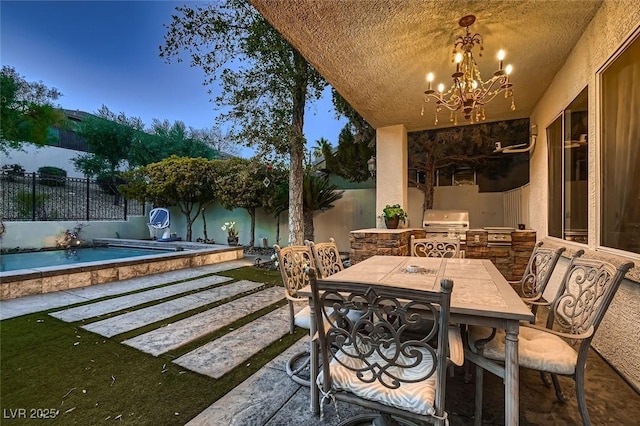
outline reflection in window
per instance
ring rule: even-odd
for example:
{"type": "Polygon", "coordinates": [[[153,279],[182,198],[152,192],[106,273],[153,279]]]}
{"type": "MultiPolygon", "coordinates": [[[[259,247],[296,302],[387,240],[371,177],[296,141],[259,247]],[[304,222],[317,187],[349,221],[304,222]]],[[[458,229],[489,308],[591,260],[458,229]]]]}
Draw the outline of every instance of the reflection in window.
{"type": "Polygon", "coordinates": [[[587,162],[588,136],[588,92],[586,87],[558,118],[546,129],[549,146],[549,208],[548,212],[549,234],[551,236],[581,243],[587,243],[588,211],[587,162]]]}
{"type": "Polygon", "coordinates": [[[601,200],[601,245],[640,254],[640,191],[639,187],[640,177],[640,39],[637,38],[601,74],[602,111],[601,200]]]}

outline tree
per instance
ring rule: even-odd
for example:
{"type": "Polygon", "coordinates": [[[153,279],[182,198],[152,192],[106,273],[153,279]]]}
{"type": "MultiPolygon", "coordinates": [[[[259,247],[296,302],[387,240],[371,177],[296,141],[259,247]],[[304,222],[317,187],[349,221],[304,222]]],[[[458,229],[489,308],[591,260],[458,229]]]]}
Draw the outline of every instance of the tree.
{"type": "MultiPolygon", "coordinates": [[[[304,223],[304,240],[314,241],[314,224],[313,219],[315,213],[325,211],[334,207],[334,202],[342,198],[344,191],[337,190],[337,185],[330,183],[327,177],[320,177],[308,172],[304,174],[303,185],[303,201],[304,223]]],[[[279,214],[286,209],[289,203],[288,196],[288,190],[276,190],[277,201],[275,202],[274,213],[279,214]]]]}
{"type": "Polygon", "coordinates": [[[180,157],[201,157],[211,159],[216,158],[216,154],[213,148],[209,146],[207,142],[198,137],[193,131],[187,129],[183,121],[176,121],[171,125],[168,120],[161,121],[154,118],[150,133],[164,145],[165,159],[171,155],[176,155],[180,157]]]}
{"type": "Polygon", "coordinates": [[[13,67],[3,66],[0,75],[0,151],[7,153],[9,149],[19,149],[24,142],[30,142],[40,146],[46,145],[50,140],[49,128],[54,125],[61,126],[66,126],[66,118],[63,112],[53,106],[53,102],[63,95],[55,88],[49,88],[42,82],[28,82],[16,72],[13,67]]]}
{"type": "Polygon", "coordinates": [[[107,170],[101,170],[97,173],[103,172],[107,172],[110,176],[114,176],[120,165],[128,156],[134,134],[134,128],[100,117],[91,115],[84,118],[77,128],[77,135],[87,142],[90,152],[91,153],[81,154],[73,160],[77,169],[82,171],[90,177],[95,170],[84,168],[88,164],[102,164],[106,166],[107,170]]]}
{"type": "Polygon", "coordinates": [[[345,126],[340,132],[338,140],[338,146],[335,150],[326,140],[322,139],[318,141],[319,146],[322,151],[326,166],[326,171],[344,178],[352,182],[363,182],[371,178],[367,162],[375,153],[375,148],[365,143],[355,143],[355,139],[349,127],[345,126]]]}
{"type": "Polygon", "coordinates": [[[335,150],[327,141],[319,140],[319,146],[325,160],[327,172],[340,176],[352,182],[364,182],[370,178],[367,161],[375,154],[375,131],[345,99],[334,89],[332,93],[332,99],[337,115],[346,117],[349,121],[339,133],[338,146],[335,150]]]}
{"type": "Polygon", "coordinates": [[[464,166],[472,167],[479,171],[484,170],[491,174],[502,175],[506,174],[515,155],[499,155],[493,154],[495,142],[499,140],[506,146],[525,141],[529,138],[529,119],[520,119],[452,128],[425,131],[411,133],[408,139],[409,150],[412,154],[409,158],[408,168],[414,173],[410,173],[409,183],[418,187],[424,192],[423,210],[433,208],[433,201],[435,174],[436,170],[450,167],[454,168],[464,166]],[[416,180],[416,176],[424,176],[424,182],[416,180]]]}
{"type": "Polygon", "coordinates": [[[175,56],[181,61],[180,55],[184,50],[188,53],[191,66],[201,67],[206,75],[205,85],[217,81],[221,83],[222,93],[214,98],[216,103],[229,108],[217,118],[219,122],[232,124],[228,132],[235,141],[257,147],[260,153],[274,151],[280,154],[288,153],[290,170],[289,181],[289,244],[303,244],[302,191],[304,147],[303,127],[306,102],[320,98],[326,83],[316,70],[245,0],[228,0],[203,7],[178,7],[166,34],[164,46],[160,46],[160,56],[168,60],[175,56]]]}
{"type": "Polygon", "coordinates": [[[192,225],[201,213],[215,198],[215,172],[213,160],[201,158],[183,158],[172,156],[159,162],[138,168],[125,174],[128,180],[127,184],[119,186],[120,192],[129,198],[137,199],[142,202],[150,201],[156,206],[178,206],[181,212],[185,215],[187,232],[186,241],[192,241],[192,225]]]}
{"type": "Polygon", "coordinates": [[[240,151],[237,143],[235,143],[228,133],[223,133],[219,127],[214,126],[207,129],[199,129],[189,128],[193,138],[201,141],[215,151],[217,158],[224,158],[230,155],[237,155],[240,151]]]}
{"type": "Polygon", "coordinates": [[[264,183],[269,170],[268,165],[256,159],[249,160],[240,158],[232,158],[216,161],[216,188],[217,198],[225,209],[244,208],[249,213],[251,220],[251,230],[249,246],[253,248],[255,241],[255,231],[256,209],[267,205],[275,187],[269,182],[268,186],[264,183]]]}

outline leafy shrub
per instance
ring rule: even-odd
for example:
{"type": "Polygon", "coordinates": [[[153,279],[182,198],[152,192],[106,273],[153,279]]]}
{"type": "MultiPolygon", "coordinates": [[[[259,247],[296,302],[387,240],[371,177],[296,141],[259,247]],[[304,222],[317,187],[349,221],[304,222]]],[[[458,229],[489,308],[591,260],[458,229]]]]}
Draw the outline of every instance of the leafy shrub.
{"type": "MultiPolygon", "coordinates": [[[[31,218],[34,204],[33,194],[29,191],[23,190],[15,194],[13,199],[21,219],[31,218]]],[[[46,214],[44,208],[44,204],[49,197],[49,194],[38,193],[35,200],[36,215],[38,219],[46,219],[46,214]]]]}
{"type": "Polygon", "coordinates": [[[24,177],[25,169],[21,165],[17,164],[7,164],[2,166],[3,175],[8,181],[13,182],[17,182],[19,178],[24,177]]]}
{"type": "Polygon", "coordinates": [[[112,195],[119,195],[118,186],[122,185],[128,182],[117,174],[104,173],[98,175],[96,180],[100,188],[105,192],[112,195]]]}
{"type": "Polygon", "coordinates": [[[60,186],[65,186],[67,174],[66,170],[56,167],[48,166],[38,168],[39,179],[39,183],[43,185],[55,187],[60,186]]]}

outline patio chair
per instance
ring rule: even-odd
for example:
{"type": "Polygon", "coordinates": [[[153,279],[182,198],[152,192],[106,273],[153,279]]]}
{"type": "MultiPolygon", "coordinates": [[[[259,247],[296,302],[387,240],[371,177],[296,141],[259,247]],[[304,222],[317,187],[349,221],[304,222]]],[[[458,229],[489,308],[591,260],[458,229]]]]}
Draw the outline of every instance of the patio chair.
{"type": "Polygon", "coordinates": [[[448,414],[444,411],[447,364],[448,336],[447,332],[450,310],[450,301],[453,281],[442,279],[440,291],[410,290],[381,285],[323,280],[317,280],[315,270],[310,270],[309,275],[313,297],[322,363],[322,369],[315,380],[322,397],[320,405],[322,419],[325,401],[342,401],[362,406],[380,412],[376,414],[360,415],[342,422],[341,425],[363,424],[373,419],[376,425],[414,424],[410,421],[445,424],[448,414]],[[409,325],[425,317],[430,317],[433,325],[419,337],[405,335],[409,325]],[[361,313],[354,320],[347,315],[354,311],[361,313]],[[397,318],[403,325],[398,327],[397,318]]]}
{"type": "Polygon", "coordinates": [[[150,234],[150,238],[157,239],[157,230],[164,230],[163,234],[161,239],[170,238],[170,215],[169,211],[165,208],[153,208],[149,213],[149,222],[147,225],[149,229],[150,234]]]}
{"type": "MultiPolygon", "coordinates": [[[[305,245],[295,245],[282,248],[278,245],[273,245],[278,258],[278,266],[280,270],[285,290],[285,295],[288,301],[290,317],[290,333],[293,334],[295,330],[295,326],[310,329],[310,312],[309,301],[307,297],[298,296],[298,290],[310,284],[307,272],[307,268],[313,265],[313,256],[309,246],[305,245]],[[294,303],[304,303],[304,307],[296,313],[294,311],[294,303]]],[[[309,361],[310,351],[308,349],[295,354],[287,361],[286,368],[287,373],[296,383],[310,387],[310,380],[300,375],[302,371],[309,368],[309,361]]]]}
{"type": "MultiPolygon", "coordinates": [[[[564,247],[553,248],[549,247],[543,247],[543,242],[539,242],[535,246],[523,275],[521,279],[517,281],[509,281],[509,283],[520,291],[521,297],[531,308],[534,318],[531,323],[535,323],[538,306],[550,306],[552,302],[548,302],[543,298],[543,294],[558,261],[561,255],[567,249],[564,247]]],[[[581,256],[585,251],[579,250],[575,256],[581,256]]]]}
{"type": "MultiPolygon", "coordinates": [[[[550,374],[558,400],[565,403],[566,399],[561,390],[557,375],[570,376],[575,382],[578,407],[584,425],[591,425],[586,403],[584,388],[586,362],[590,344],[615,294],[627,271],[635,265],[631,262],[623,263],[617,268],[608,262],[586,259],[575,256],[568,267],[546,322],[546,328],[526,323],[520,326],[518,342],[519,366],[550,374]]],[[[482,375],[485,368],[495,374],[503,373],[492,361],[505,362],[505,331],[482,327],[470,326],[468,332],[468,346],[465,357],[476,364],[476,424],[480,424],[482,417],[482,375]]]]}
{"type": "Polygon", "coordinates": [[[438,239],[434,238],[416,238],[412,234],[411,239],[411,256],[418,257],[432,257],[453,258],[457,258],[461,257],[460,244],[460,238],[442,238],[438,239]]]}
{"type": "Polygon", "coordinates": [[[305,241],[305,244],[310,247],[315,261],[315,264],[321,278],[325,278],[345,269],[341,260],[339,251],[334,239],[330,238],[331,239],[327,242],[314,243],[313,241],[305,241]]]}

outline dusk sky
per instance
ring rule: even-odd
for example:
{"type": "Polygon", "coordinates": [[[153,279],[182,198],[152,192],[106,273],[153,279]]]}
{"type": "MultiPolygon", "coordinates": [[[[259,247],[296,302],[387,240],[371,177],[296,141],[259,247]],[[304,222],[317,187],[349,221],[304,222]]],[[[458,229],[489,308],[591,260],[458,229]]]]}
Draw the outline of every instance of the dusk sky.
{"type": "MultiPolygon", "coordinates": [[[[165,27],[169,22],[175,6],[197,2],[174,1],[1,1],[0,2],[0,55],[2,65],[11,66],[28,81],[41,81],[49,87],[55,87],[64,95],[56,102],[64,108],[95,113],[104,103],[113,112],[141,118],[147,128],[154,119],[174,121],[181,120],[189,127],[200,129],[213,127],[217,112],[207,93],[208,87],[202,85],[204,74],[201,69],[173,61],[168,64],[159,56],[159,46],[164,43],[165,27]]],[[[329,89],[324,99],[307,108],[304,132],[310,146],[316,146],[315,141],[323,136],[336,146],[338,135],[346,120],[336,120],[331,102],[329,89]]]]}

